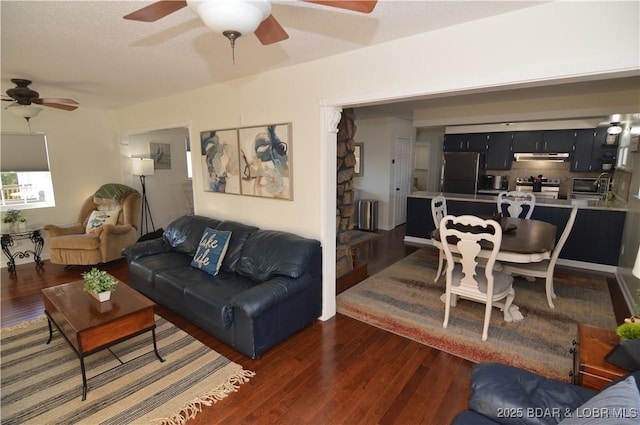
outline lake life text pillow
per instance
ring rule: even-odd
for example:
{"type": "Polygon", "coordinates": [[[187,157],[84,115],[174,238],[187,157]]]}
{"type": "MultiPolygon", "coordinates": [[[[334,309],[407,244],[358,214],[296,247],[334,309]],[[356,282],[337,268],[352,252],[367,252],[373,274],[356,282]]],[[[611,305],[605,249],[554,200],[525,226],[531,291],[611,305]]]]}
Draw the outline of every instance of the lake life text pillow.
{"type": "Polygon", "coordinates": [[[231,236],[231,231],[225,231],[215,230],[207,227],[204,232],[192,261],[191,265],[215,276],[219,271],[228,247],[231,236]]]}
{"type": "Polygon", "coordinates": [[[86,233],[95,235],[100,233],[101,229],[104,224],[116,224],[120,213],[121,209],[114,210],[103,210],[101,211],[93,210],[88,220],[86,228],[86,233]]]}

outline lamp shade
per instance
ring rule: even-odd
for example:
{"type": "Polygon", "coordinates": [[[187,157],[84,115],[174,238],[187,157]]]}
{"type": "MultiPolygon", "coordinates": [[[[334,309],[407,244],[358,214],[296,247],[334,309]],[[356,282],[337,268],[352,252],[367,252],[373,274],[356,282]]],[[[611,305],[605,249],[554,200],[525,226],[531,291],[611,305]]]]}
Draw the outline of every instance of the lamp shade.
{"type": "Polygon", "coordinates": [[[271,14],[271,5],[268,0],[199,1],[197,0],[188,0],[187,4],[191,7],[196,10],[198,14],[207,27],[213,31],[221,34],[225,31],[236,31],[242,34],[249,34],[254,32],[263,20],[264,20],[271,14]]]}
{"type": "Polygon", "coordinates": [[[132,158],[132,175],[145,176],[154,175],[154,160],[150,158],[132,158]]]}
{"type": "Polygon", "coordinates": [[[32,104],[30,105],[22,105],[16,104],[9,106],[9,109],[16,115],[22,118],[30,119],[37,116],[41,112],[43,108],[32,104]]]}

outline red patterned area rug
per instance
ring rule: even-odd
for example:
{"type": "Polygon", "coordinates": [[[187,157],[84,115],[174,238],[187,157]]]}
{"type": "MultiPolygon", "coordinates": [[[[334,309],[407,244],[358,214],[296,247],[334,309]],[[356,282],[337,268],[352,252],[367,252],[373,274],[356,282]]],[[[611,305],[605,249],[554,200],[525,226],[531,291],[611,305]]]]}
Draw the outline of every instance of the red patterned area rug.
{"type": "Polygon", "coordinates": [[[445,276],[434,282],[438,259],[433,250],[421,249],[407,257],[337,296],[337,309],[339,313],[475,362],[495,361],[524,368],[548,377],[568,381],[572,365],[571,349],[573,340],[577,338],[577,323],[585,323],[615,330],[616,322],[605,276],[593,275],[575,275],[556,273],[555,283],[556,299],[553,311],[547,305],[543,278],[531,283],[520,277],[516,277],[514,283],[516,294],[514,303],[524,315],[524,321],[506,323],[498,307],[493,310],[487,341],[483,342],[481,338],[485,304],[459,299],[457,307],[452,307],[448,328],[443,328],[444,304],[439,300],[445,289],[445,276]]]}

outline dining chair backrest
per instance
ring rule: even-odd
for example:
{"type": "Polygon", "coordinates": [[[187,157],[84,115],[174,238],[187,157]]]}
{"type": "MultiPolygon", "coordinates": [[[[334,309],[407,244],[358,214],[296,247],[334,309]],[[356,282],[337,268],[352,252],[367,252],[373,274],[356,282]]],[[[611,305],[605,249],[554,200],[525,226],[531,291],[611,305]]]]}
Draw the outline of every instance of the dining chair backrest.
{"type": "Polygon", "coordinates": [[[459,283],[461,287],[467,288],[472,292],[481,292],[491,295],[493,291],[493,269],[502,239],[502,227],[494,220],[485,220],[479,217],[470,215],[457,216],[447,215],[440,221],[440,235],[447,262],[447,286],[451,280],[454,266],[452,247],[454,244],[459,257],[456,261],[462,265],[462,276],[459,283]],[[490,250],[490,254],[486,260],[481,260],[477,257],[481,250],[490,250]],[[477,278],[481,273],[485,275],[486,288],[480,284],[477,278]],[[491,247],[481,245],[482,241],[490,242],[491,247]]]}
{"type": "Polygon", "coordinates": [[[556,245],[555,246],[550,259],[550,267],[554,266],[559,256],[562,249],[568,238],[576,219],[578,208],[574,206],[571,211],[568,219],[564,229],[556,245]]]}
{"type": "Polygon", "coordinates": [[[498,194],[497,207],[498,213],[505,214],[506,211],[506,216],[520,218],[530,219],[534,209],[536,201],[535,195],[531,192],[515,191],[503,191],[498,194]]]}
{"type": "Polygon", "coordinates": [[[433,220],[436,228],[437,230],[443,217],[447,216],[447,210],[446,197],[440,195],[433,198],[431,202],[431,208],[433,220]]]}

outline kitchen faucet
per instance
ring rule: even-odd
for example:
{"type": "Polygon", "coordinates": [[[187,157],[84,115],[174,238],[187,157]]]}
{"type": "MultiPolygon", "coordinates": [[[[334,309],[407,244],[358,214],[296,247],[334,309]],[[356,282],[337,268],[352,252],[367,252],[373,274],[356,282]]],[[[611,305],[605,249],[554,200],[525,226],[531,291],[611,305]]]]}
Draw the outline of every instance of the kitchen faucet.
{"type": "Polygon", "coordinates": [[[606,172],[602,172],[595,180],[593,184],[593,185],[594,188],[598,188],[600,184],[600,179],[606,176],[607,178],[611,179],[611,178],[610,174],[606,172]]]}

